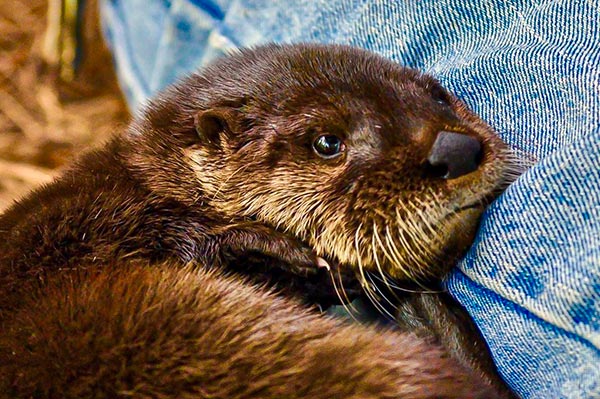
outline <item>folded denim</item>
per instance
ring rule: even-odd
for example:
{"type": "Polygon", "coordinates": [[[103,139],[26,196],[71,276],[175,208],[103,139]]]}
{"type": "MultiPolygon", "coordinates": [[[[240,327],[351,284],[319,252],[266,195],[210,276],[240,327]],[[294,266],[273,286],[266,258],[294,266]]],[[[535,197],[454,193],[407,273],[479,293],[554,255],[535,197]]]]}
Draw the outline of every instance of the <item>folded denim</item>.
{"type": "Polygon", "coordinates": [[[138,110],[148,97],[183,75],[202,66],[231,49],[264,43],[311,41],[349,44],[373,50],[402,64],[431,73],[487,120],[510,145],[535,157],[540,161],[517,181],[485,213],[476,242],[447,283],[448,290],[468,309],[487,340],[502,376],[517,393],[526,398],[583,398],[600,396],[600,194],[600,11],[600,4],[573,0],[540,1],[512,0],[425,0],[417,2],[346,0],[314,0],[284,1],[256,0],[102,0],[101,9],[105,33],[115,57],[119,78],[132,110],[138,110]]]}

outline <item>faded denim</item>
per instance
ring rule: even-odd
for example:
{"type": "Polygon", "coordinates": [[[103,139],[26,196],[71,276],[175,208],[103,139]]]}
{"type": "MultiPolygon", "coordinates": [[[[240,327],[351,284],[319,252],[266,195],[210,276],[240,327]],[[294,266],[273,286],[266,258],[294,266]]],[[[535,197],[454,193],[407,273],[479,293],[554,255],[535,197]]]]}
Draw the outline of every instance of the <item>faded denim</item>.
{"type": "Polygon", "coordinates": [[[105,32],[114,53],[120,80],[132,109],[137,109],[147,98],[183,74],[200,67],[229,49],[272,41],[279,42],[315,41],[345,43],[370,49],[403,64],[431,73],[492,125],[509,144],[538,158],[539,162],[507,190],[486,212],[475,244],[446,283],[449,290],[469,310],[487,340],[502,376],[517,393],[526,398],[600,398],[600,5],[597,1],[451,0],[394,1],[326,0],[275,1],[261,0],[104,0],[101,4],[105,32]]]}

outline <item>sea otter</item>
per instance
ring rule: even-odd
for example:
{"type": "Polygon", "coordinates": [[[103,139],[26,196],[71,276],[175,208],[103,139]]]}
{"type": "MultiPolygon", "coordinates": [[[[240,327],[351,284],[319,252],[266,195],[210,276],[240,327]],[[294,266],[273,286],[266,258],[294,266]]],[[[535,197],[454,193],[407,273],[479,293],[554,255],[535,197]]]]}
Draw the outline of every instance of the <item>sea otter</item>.
{"type": "Polygon", "coordinates": [[[348,326],[301,310],[290,295],[277,298],[251,281],[222,274],[234,271],[263,275],[275,274],[283,281],[295,281],[293,293],[302,293],[302,282],[323,274],[324,265],[342,274],[353,273],[368,293],[370,274],[385,282],[442,277],[472,239],[483,207],[513,178],[509,150],[490,128],[429,76],[399,66],[375,54],[349,47],[302,44],[265,46],[233,54],[174,85],[155,98],[127,129],[100,149],[87,154],[52,183],[21,199],[0,217],[0,391],[7,397],[221,397],[225,398],[338,397],[492,397],[494,393],[479,377],[451,360],[437,345],[407,333],[386,332],[376,327],[348,326]]]}

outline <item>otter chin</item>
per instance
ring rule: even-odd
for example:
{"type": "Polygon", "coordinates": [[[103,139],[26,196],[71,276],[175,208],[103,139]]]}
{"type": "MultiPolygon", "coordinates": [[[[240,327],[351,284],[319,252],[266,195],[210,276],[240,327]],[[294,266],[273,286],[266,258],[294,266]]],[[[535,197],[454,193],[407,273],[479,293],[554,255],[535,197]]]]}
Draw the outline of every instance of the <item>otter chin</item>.
{"type": "Polygon", "coordinates": [[[347,46],[302,44],[265,46],[238,51],[193,74],[159,94],[122,132],[101,148],[85,154],[53,182],[20,199],[0,217],[0,397],[99,397],[356,398],[490,398],[505,387],[495,381],[483,344],[469,357],[434,333],[421,334],[439,320],[448,320],[439,330],[446,338],[477,333],[457,327],[470,325],[454,318],[455,306],[431,296],[407,303],[427,303],[402,333],[335,322],[299,306],[298,296],[313,306],[318,298],[348,293],[348,285],[336,286],[336,277],[344,275],[369,292],[373,275],[385,281],[392,275],[397,281],[439,280],[472,239],[483,207],[516,176],[512,154],[491,128],[432,77],[398,65],[376,54],[347,46]],[[275,279],[278,295],[263,286],[275,279]]]}

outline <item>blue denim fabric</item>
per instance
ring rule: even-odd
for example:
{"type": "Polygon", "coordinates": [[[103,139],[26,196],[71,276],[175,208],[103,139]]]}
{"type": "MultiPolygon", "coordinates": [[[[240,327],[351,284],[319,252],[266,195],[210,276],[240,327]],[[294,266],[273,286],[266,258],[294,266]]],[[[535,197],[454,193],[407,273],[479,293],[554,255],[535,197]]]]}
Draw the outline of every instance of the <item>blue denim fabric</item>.
{"type": "Polygon", "coordinates": [[[327,0],[274,1],[270,0],[104,0],[101,4],[106,35],[114,52],[121,83],[134,111],[149,96],[182,75],[201,66],[232,48],[268,42],[316,41],[344,43],[371,49],[402,64],[432,73],[492,125],[508,144],[534,155],[540,161],[501,196],[485,214],[475,244],[448,281],[447,288],[468,309],[487,340],[503,378],[524,398],[577,398],[600,397],[600,166],[600,4],[594,1],[452,0],[393,1],[327,0]]]}

